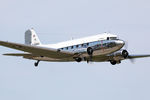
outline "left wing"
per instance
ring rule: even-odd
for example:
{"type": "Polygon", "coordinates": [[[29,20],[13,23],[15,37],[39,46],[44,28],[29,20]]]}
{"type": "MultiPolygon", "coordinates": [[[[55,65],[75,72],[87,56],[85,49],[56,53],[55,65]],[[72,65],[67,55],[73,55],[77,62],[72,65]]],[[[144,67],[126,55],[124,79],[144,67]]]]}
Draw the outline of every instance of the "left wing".
{"type": "Polygon", "coordinates": [[[2,55],[9,56],[22,57],[26,59],[38,60],[43,61],[57,62],[71,62],[75,61],[73,58],[73,57],[64,58],[60,59],[54,58],[50,57],[52,58],[48,57],[42,57],[37,55],[26,53],[6,53],[8,54],[4,54],[2,55]]]}
{"type": "Polygon", "coordinates": [[[2,55],[9,56],[19,56],[17,57],[24,56],[22,57],[27,56],[34,56],[32,54],[26,53],[6,53],[8,54],[4,54],[2,55]]]}
{"type": "Polygon", "coordinates": [[[38,46],[28,45],[16,43],[10,42],[0,41],[0,45],[6,47],[22,51],[30,53],[34,55],[48,57],[52,58],[61,59],[66,58],[73,57],[74,54],[69,52],[59,51],[55,49],[51,48],[42,47],[38,46]]]}

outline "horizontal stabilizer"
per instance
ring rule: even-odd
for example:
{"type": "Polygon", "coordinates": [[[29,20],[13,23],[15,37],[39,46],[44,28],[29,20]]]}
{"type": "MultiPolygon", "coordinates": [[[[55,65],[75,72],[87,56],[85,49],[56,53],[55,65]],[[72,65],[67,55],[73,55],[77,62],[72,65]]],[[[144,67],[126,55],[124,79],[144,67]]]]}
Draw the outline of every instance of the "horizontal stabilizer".
{"type": "Polygon", "coordinates": [[[2,55],[9,56],[32,56],[32,54],[26,53],[6,53],[8,54],[4,54],[2,55]]]}

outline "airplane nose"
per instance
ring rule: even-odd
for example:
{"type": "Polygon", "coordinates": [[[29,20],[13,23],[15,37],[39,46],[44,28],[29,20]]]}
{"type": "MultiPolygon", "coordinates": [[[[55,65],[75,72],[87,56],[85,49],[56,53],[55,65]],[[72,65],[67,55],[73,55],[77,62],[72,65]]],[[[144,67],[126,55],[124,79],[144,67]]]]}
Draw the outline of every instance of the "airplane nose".
{"type": "Polygon", "coordinates": [[[125,45],[125,42],[121,40],[119,40],[114,42],[118,45],[123,45],[121,46],[125,45]]]}

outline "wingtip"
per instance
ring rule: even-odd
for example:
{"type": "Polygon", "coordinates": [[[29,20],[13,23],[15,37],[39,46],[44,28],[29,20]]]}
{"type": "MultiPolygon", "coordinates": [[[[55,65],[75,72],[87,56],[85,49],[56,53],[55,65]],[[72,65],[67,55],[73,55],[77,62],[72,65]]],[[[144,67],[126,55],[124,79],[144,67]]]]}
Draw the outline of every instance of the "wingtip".
{"type": "Polygon", "coordinates": [[[8,54],[1,54],[4,56],[8,56],[8,54]]]}

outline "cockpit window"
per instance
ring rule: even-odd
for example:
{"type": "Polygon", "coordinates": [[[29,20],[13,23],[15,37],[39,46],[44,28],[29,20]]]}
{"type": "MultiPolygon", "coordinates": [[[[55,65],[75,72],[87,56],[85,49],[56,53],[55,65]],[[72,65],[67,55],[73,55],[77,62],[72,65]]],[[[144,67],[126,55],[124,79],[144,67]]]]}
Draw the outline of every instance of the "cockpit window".
{"type": "Polygon", "coordinates": [[[109,37],[107,37],[107,40],[109,40],[109,37]]]}
{"type": "Polygon", "coordinates": [[[109,37],[110,40],[117,40],[117,37],[109,37]]]}

